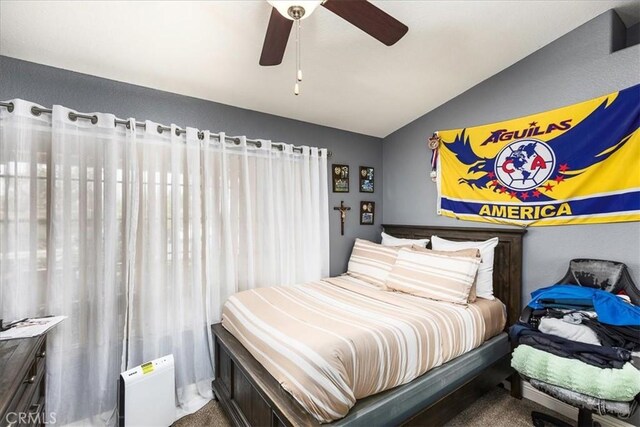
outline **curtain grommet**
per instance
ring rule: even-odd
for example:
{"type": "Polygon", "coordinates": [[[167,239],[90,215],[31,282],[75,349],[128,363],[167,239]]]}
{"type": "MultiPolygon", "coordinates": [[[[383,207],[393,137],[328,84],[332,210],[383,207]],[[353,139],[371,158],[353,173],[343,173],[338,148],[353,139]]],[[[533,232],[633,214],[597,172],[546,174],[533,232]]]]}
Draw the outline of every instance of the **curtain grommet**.
{"type": "Polygon", "coordinates": [[[239,138],[235,139],[234,140],[234,144],[236,145],[240,145],[241,142],[239,138]]]}
{"type": "Polygon", "coordinates": [[[30,110],[32,114],[32,115],[36,116],[36,117],[41,115],[41,112],[39,108],[35,106],[33,106],[30,110]]]}
{"type": "MultiPolygon", "coordinates": [[[[96,124],[98,123],[98,119],[97,115],[94,115],[90,116],[76,113],[72,112],[69,112],[68,117],[70,121],[76,122],[78,118],[89,119],[91,124],[96,124]]],[[[40,112],[38,112],[39,116],[40,112]]]]}
{"type": "Polygon", "coordinates": [[[197,135],[198,139],[203,140],[204,140],[204,133],[203,131],[199,131],[198,133],[197,131],[197,135]]]}
{"type": "Polygon", "coordinates": [[[157,132],[160,134],[164,133],[163,132],[162,126],[160,125],[158,125],[157,128],[157,132]]]}
{"type": "Polygon", "coordinates": [[[9,102],[7,106],[6,107],[7,111],[10,113],[12,113],[14,110],[15,106],[13,102],[9,102]]]}
{"type": "Polygon", "coordinates": [[[262,143],[261,141],[257,141],[255,145],[256,145],[257,148],[261,148],[262,147],[262,143]]]}

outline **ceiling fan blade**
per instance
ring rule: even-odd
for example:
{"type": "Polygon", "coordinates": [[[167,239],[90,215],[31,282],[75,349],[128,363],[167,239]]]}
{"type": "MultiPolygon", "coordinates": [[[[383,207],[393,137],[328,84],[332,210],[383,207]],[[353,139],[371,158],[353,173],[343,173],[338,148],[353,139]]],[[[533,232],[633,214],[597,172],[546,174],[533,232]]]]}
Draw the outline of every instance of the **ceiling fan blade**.
{"type": "Polygon", "coordinates": [[[281,64],[290,33],[293,25],[293,21],[285,18],[273,7],[266,33],[259,64],[265,66],[271,66],[281,64]]]}
{"type": "Polygon", "coordinates": [[[326,0],[322,5],[327,9],[334,13],[388,46],[391,46],[401,39],[408,31],[408,27],[368,1],[364,0],[326,0]]]}

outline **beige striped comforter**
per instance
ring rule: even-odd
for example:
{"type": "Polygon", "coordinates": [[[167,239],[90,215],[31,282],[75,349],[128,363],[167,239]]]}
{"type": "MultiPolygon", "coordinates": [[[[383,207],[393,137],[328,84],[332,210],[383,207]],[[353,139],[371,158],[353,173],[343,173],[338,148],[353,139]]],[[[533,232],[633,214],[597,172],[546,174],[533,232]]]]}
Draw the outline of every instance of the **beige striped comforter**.
{"type": "Polygon", "coordinates": [[[298,286],[263,288],[238,293],[230,298],[223,308],[222,323],[294,398],[320,422],[329,422],[345,416],[356,400],[411,381],[425,372],[469,351],[500,332],[504,328],[505,320],[502,302],[480,299],[467,306],[430,300],[398,292],[386,291],[366,282],[347,275],[298,286]]]}

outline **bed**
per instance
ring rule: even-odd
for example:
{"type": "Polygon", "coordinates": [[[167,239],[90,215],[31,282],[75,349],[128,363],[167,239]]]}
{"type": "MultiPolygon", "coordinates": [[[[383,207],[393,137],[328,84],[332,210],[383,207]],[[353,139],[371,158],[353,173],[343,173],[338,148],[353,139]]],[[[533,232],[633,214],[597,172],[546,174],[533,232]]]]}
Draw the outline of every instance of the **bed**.
{"type": "MultiPolygon", "coordinates": [[[[302,359],[287,367],[289,377],[283,375],[277,364],[272,363],[272,355],[251,336],[256,332],[243,325],[257,324],[263,298],[271,300],[265,304],[280,306],[289,301],[291,310],[315,307],[324,299],[348,304],[353,295],[366,295],[366,304],[377,307],[382,324],[389,323],[392,317],[389,307],[399,307],[398,313],[416,311],[422,313],[418,318],[425,318],[424,322],[408,323],[409,327],[428,329],[428,325],[445,316],[442,312],[428,320],[424,308],[399,295],[379,295],[352,278],[339,277],[303,287],[304,294],[288,294],[302,291],[294,289],[286,291],[271,289],[255,296],[244,294],[241,303],[232,299],[226,307],[225,325],[233,335],[220,324],[212,325],[216,369],[212,390],[234,425],[319,425],[319,421],[308,412],[305,407],[324,421],[339,418],[327,425],[398,425],[443,424],[488,389],[510,377],[512,396],[521,397],[519,380],[509,366],[510,345],[504,332],[473,328],[480,320],[496,310],[494,304],[480,304],[483,308],[465,310],[476,313],[456,327],[464,345],[437,344],[445,356],[419,358],[428,362],[408,369],[419,376],[409,382],[396,378],[396,387],[365,398],[368,388],[379,390],[364,380],[354,386],[352,394],[341,382],[340,378],[351,378],[357,367],[348,375],[332,372],[331,380],[305,400],[297,391],[309,389],[305,375],[312,376],[308,362],[302,359]],[[300,301],[300,307],[293,307],[293,301],[300,301]],[[325,401],[324,394],[336,394],[325,401]]],[[[514,322],[520,314],[521,294],[522,240],[525,230],[384,225],[385,232],[394,236],[416,239],[437,235],[450,240],[485,240],[495,236],[499,239],[494,262],[494,294],[506,305],[506,326],[514,322]]],[[[352,343],[347,342],[336,356],[333,351],[324,356],[340,359],[349,368],[348,349],[352,343]]],[[[316,327],[313,344],[325,342],[329,332],[316,327]]],[[[326,320],[328,330],[333,317],[340,317],[340,311],[334,311],[326,320]]],[[[286,326],[287,311],[281,310],[280,327],[286,326]]],[[[380,361],[375,354],[381,349],[371,349],[373,367],[380,361]]],[[[388,379],[372,375],[371,383],[380,383],[388,379]]],[[[292,328],[287,334],[303,334],[307,332],[292,328]]],[[[260,323],[260,334],[270,328],[260,323]]],[[[460,317],[461,313],[453,309],[451,316],[460,317]]],[[[345,314],[356,307],[345,305],[345,314]]],[[[281,347],[278,352],[290,352],[294,350],[281,347]]],[[[318,353],[322,350],[322,344],[318,344],[318,353]]],[[[421,350],[428,351],[429,345],[421,350]]]]}

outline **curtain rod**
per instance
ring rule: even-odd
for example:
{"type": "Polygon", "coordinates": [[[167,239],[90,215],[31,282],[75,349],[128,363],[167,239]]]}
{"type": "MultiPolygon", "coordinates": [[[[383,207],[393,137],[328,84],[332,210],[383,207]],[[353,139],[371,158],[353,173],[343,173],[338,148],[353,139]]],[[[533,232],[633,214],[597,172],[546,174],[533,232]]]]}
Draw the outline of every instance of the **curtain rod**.
{"type": "MultiPolygon", "coordinates": [[[[98,119],[96,115],[89,115],[70,112],[69,119],[75,121],[79,118],[89,120],[92,124],[96,124],[98,119]]],[[[31,112],[34,116],[38,116],[43,113],[48,114],[52,114],[52,109],[42,108],[33,105],[31,112]]],[[[14,108],[13,102],[0,102],[0,107],[4,107],[11,113],[14,108]]],[[[129,129],[131,125],[129,120],[124,120],[116,118],[115,125],[124,125],[129,129]]],[[[263,145],[261,141],[247,138],[246,142],[259,148],[263,145]]],[[[272,142],[272,147],[277,149],[282,152],[286,143],[272,142]]],[[[240,137],[231,137],[225,135],[225,139],[239,145],[241,141],[240,137]]],[[[165,131],[171,131],[171,127],[160,125],[157,126],[158,133],[162,133],[165,131]]],[[[135,127],[146,128],[146,123],[135,121],[135,127]]],[[[176,135],[180,135],[186,133],[186,129],[176,128],[176,135]]],[[[302,147],[293,145],[293,152],[302,153],[302,147]]],[[[198,131],[198,139],[204,140],[204,131],[198,131]]],[[[220,134],[216,133],[210,133],[211,137],[220,139],[220,134]]],[[[332,157],[332,152],[327,149],[327,158],[332,157]]]]}

